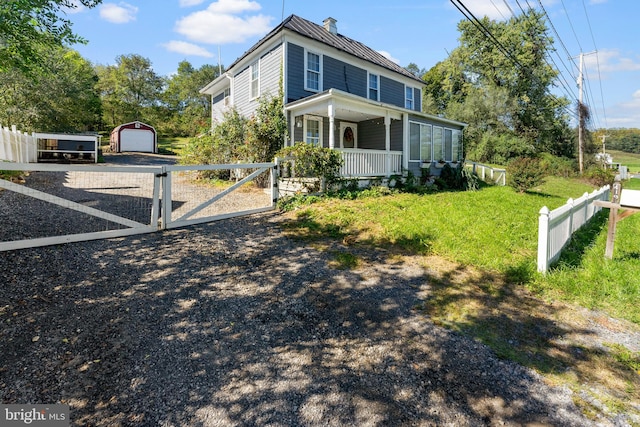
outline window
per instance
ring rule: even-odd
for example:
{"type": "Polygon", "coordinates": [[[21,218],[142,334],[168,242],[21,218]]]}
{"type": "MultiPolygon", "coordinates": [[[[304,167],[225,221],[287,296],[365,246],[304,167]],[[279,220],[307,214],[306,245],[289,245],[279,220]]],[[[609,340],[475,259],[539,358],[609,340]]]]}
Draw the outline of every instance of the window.
{"type": "Polygon", "coordinates": [[[257,61],[251,65],[251,98],[253,99],[258,97],[259,95],[259,62],[257,61]]]}
{"type": "Polygon", "coordinates": [[[228,88],[224,90],[224,96],[223,94],[224,100],[224,105],[226,106],[230,105],[230,88],[228,88]]]}
{"type": "Polygon", "coordinates": [[[460,152],[462,144],[461,145],[462,133],[460,130],[453,130],[452,135],[452,160],[455,161],[460,161],[461,157],[461,152],[460,152]]]}
{"type": "Polygon", "coordinates": [[[318,117],[306,117],[305,120],[304,138],[306,143],[312,144],[318,146],[322,146],[322,119],[318,117]]]}
{"type": "Polygon", "coordinates": [[[444,160],[443,149],[443,127],[433,127],[433,158],[435,161],[444,160]]]}
{"type": "Polygon", "coordinates": [[[306,71],[305,86],[305,90],[313,91],[316,92],[321,91],[321,71],[321,56],[312,52],[306,52],[306,71]]]}
{"type": "Polygon", "coordinates": [[[411,122],[410,125],[410,147],[409,160],[416,161],[430,162],[432,158],[432,126],[426,124],[411,122]]]}
{"type": "Polygon", "coordinates": [[[379,76],[374,74],[369,74],[369,99],[377,101],[379,101],[379,76]]]}
{"type": "Polygon", "coordinates": [[[413,110],[414,108],[414,91],[412,87],[405,86],[405,108],[413,110]]]}
{"type": "Polygon", "coordinates": [[[452,133],[452,129],[445,129],[444,132],[444,150],[445,154],[444,159],[447,161],[452,161],[453,159],[452,133]]]}

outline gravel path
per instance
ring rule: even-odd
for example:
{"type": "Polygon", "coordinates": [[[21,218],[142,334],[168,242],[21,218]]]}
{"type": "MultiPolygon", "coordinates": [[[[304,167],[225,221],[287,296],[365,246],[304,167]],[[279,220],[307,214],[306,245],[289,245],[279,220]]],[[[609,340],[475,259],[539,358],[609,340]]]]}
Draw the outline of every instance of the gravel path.
{"type": "Polygon", "coordinates": [[[432,324],[423,314],[413,309],[428,291],[425,269],[409,261],[394,264],[382,250],[362,249],[363,264],[353,271],[331,268],[332,251],[291,240],[281,233],[279,214],[269,213],[153,234],[0,253],[0,402],[5,403],[65,403],[71,406],[72,426],[222,426],[249,425],[296,426],[371,426],[590,425],[572,402],[569,390],[548,387],[540,376],[516,364],[497,359],[485,346],[432,324]]]}

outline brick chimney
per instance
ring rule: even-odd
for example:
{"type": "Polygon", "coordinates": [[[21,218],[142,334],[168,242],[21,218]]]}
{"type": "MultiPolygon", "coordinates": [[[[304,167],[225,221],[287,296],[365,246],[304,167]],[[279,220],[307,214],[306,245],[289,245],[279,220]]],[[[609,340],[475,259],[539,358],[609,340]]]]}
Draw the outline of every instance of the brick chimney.
{"type": "Polygon", "coordinates": [[[334,35],[337,35],[337,27],[336,25],[337,21],[333,18],[329,17],[323,21],[324,27],[328,32],[334,35]]]}

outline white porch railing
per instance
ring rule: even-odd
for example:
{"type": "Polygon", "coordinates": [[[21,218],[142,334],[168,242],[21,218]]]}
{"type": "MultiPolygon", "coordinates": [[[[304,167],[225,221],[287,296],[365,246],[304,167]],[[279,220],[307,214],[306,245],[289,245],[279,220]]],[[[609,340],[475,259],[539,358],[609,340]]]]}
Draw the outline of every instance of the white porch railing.
{"type": "Polygon", "coordinates": [[[590,194],[586,193],[581,197],[575,200],[571,199],[563,206],[551,211],[546,206],[541,209],[539,213],[538,260],[538,271],[544,273],[548,270],[550,264],[559,258],[562,250],[569,241],[573,233],[587,223],[601,208],[592,204],[596,200],[609,200],[609,185],[597,190],[590,194]]]}
{"type": "Polygon", "coordinates": [[[374,150],[362,149],[335,149],[341,153],[344,161],[340,171],[341,175],[345,177],[360,177],[385,176],[402,173],[402,151],[396,151],[374,150]]]}

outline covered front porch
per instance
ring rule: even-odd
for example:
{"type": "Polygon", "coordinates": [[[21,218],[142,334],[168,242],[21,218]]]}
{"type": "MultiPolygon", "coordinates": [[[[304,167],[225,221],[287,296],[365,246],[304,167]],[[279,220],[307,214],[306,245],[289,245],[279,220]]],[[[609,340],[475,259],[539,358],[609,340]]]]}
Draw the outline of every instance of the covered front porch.
{"type": "Polygon", "coordinates": [[[285,108],[289,125],[290,145],[300,141],[327,147],[341,152],[344,161],[340,172],[343,177],[387,177],[402,173],[407,167],[407,159],[404,155],[408,131],[408,113],[397,107],[368,100],[336,89],[332,89],[313,96],[287,104],[285,108]]]}

